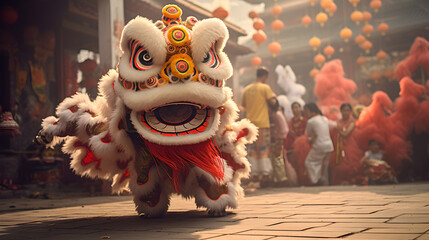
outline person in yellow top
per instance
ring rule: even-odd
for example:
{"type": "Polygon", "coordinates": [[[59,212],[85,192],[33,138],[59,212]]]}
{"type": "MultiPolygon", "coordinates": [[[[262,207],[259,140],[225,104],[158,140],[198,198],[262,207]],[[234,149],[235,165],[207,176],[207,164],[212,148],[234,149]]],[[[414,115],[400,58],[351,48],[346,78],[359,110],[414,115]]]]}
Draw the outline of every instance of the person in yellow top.
{"type": "Polygon", "coordinates": [[[250,146],[248,159],[251,164],[251,180],[255,183],[254,187],[258,187],[260,181],[265,181],[269,179],[272,171],[272,167],[269,155],[270,133],[270,126],[268,104],[269,100],[275,102],[276,96],[271,89],[270,86],[265,83],[268,77],[269,72],[264,66],[257,69],[256,78],[257,76],[256,82],[249,85],[244,89],[242,97],[242,110],[246,112],[246,117],[259,128],[258,140],[250,146]]]}

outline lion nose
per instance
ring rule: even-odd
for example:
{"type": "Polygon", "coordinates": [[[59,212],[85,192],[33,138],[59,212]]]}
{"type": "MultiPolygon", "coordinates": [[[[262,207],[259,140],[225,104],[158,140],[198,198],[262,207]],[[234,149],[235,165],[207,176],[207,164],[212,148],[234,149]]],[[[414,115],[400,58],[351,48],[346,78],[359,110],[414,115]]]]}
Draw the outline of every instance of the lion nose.
{"type": "Polygon", "coordinates": [[[191,75],[190,67],[190,63],[187,61],[183,59],[178,61],[177,61],[173,67],[172,65],[172,73],[175,77],[180,78],[186,78],[191,75]]]}

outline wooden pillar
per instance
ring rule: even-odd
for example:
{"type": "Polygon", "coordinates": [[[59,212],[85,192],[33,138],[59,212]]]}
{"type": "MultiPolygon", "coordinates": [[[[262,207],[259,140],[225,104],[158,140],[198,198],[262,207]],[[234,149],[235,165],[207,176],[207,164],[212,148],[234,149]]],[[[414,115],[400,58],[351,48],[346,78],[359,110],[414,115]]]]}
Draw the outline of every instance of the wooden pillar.
{"type": "Polygon", "coordinates": [[[106,71],[111,68],[115,68],[120,56],[119,44],[120,38],[124,24],[124,0],[98,0],[98,32],[100,60],[100,65],[102,69],[106,71]]]}

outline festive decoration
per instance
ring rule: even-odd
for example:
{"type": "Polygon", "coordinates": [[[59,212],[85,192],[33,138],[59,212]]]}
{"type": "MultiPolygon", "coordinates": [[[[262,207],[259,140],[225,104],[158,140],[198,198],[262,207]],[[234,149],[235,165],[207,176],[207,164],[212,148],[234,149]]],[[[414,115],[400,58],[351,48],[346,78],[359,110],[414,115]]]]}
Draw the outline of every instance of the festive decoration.
{"type": "Polygon", "coordinates": [[[349,0],[349,2],[354,6],[352,7],[357,7],[357,4],[361,1],[359,0],[349,0]]]}
{"type": "Polygon", "coordinates": [[[325,47],[323,51],[323,52],[327,57],[329,60],[334,53],[335,53],[335,49],[330,45],[329,45],[325,47]]]}
{"type": "Polygon", "coordinates": [[[356,36],[355,39],[354,38],[356,44],[359,45],[361,45],[364,41],[365,43],[366,38],[362,35],[360,34],[356,36]]]}
{"type": "Polygon", "coordinates": [[[278,5],[275,5],[271,8],[271,12],[275,18],[279,18],[278,17],[282,12],[283,11],[282,7],[278,5]]]}
{"type": "Polygon", "coordinates": [[[254,56],[251,60],[251,64],[256,67],[260,65],[262,63],[262,59],[260,57],[256,56],[254,56]]]}
{"type": "Polygon", "coordinates": [[[362,56],[361,56],[357,59],[356,63],[362,66],[366,64],[367,60],[366,57],[362,56]]]}
{"type": "Polygon", "coordinates": [[[5,5],[7,6],[2,6],[0,9],[0,21],[3,23],[10,25],[15,23],[18,19],[18,13],[15,8],[5,5]]]}
{"type": "Polygon", "coordinates": [[[74,172],[79,175],[111,181],[113,192],[118,193],[126,190],[132,192],[136,211],[146,217],[155,217],[163,215],[167,212],[172,194],[179,194],[188,199],[193,196],[198,207],[205,207],[212,216],[226,215],[225,208],[237,208],[237,197],[244,194],[239,182],[250,174],[250,164],[246,158],[246,144],[255,142],[258,129],[246,119],[237,122],[238,108],[232,98],[232,91],[223,83],[232,76],[232,66],[223,50],[228,38],[228,30],[222,20],[216,18],[206,19],[193,26],[192,30],[179,23],[181,11],[177,5],[168,5],[163,8],[164,25],[155,24],[147,18],[136,17],[124,27],[120,44],[122,54],[116,69],[112,69],[98,81],[99,96],[92,102],[86,93],[78,93],[59,104],[56,110],[57,115],[44,118],[37,142],[53,146],[64,142],[63,152],[72,156],[70,165],[74,172]]]}
{"type": "Polygon", "coordinates": [[[221,6],[217,8],[212,12],[212,16],[218,18],[222,20],[226,19],[228,17],[229,13],[226,9],[221,6]]]}
{"type": "Polygon", "coordinates": [[[371,10],[372,8],[376,14],[377,13],[379,9],[382,6],[382,2],[379,0],[372,0],[370,3],[371,10]]]}
{"type": "Polygon", "coordinates": [[[372,18],[372,14],[370,12],[366,11],[364,11],[363,13],[362,11],[363,19],[362,19],[365,23],[369,23],[369,22],[372,18]]]}
{"type": "Polygon", "coordinates": [[[314,79],[319,72],[320,72],[317,68],[313,68],[309,73],[309,76],[314,79]]]}
{"type": "Polygon", "coordinates": [[[258,13],[254,11],[250,11],[248,15],[250,19],[251,17],[251,19],[258,18],[259,17],[258,13]]]}
{"type": "Polygon", "coordinates": [[[363,19],[363,16],[362,12],[361,12],[357,10],[355,10],[355,12],[354,10],[350,16],[351,20],[355,22],[358,26],[363,19]]]}
{"type": "Polygon", "coordinates": [[[278,42],[274,41],[275,42],[271,42],[268,46],[268,49],[274,58],[275,57],[276,57],[279,52],[280,52],[282,48],[280,44],[278,42]]]}
{"type": "Polygon", "coordinates": [[[255,32],[252,37],[253,41],[258,45],[259,45],[267,40],[267,36],[266,35],[262,30],[259,30],[255,32]]]}
{"type": "Polygon", "coordinates": [[[319,53],[320,54],[317,54],[314,58],[314,62],[320,67],[326,60],[326,59],[323,55],[319,53]]]}
{"type": "Polygon", "coordinates": [[[374,79],[374,82],[378,83],[378,81],[382,78],[382,74],[380,72],[376,71],[374,72],[372,72],[370,76],[373,81],[374,79]]]}
{"type": "Polygon", "coordinates": [[[260,30],[264,29],[265,25],[264,21],[260,18],[255,18],[253,22],[253,26],[255,30],[260,30]]]}
{"type": "Polygon", "coordinates": [[[304,24],[305,28],[306,26],[307,28],[312,21],[310,16],[306,15],[301,19],[301,23],[304,24]]]}
{"type": "Polygon", "coordinates": [[[362,28],[362,33],[363,33],[368,37],[370,37],[371,33],[372,33],[374,28],[373,27],[371,24],[365,24],[362,28]]]}
{"type": "Polygon", "coordinates": [[[337,6],[333,1],[330,6],[326,9],[325,10],[327,13],[328,11],[329,16],[333,16],[333,15],[337,10],[337,6]]]}
{"type": "Polygon", "coordinates": [[[320,25],[321,26],[323,27],[327,21],[328,20],[328,16],[327,14],[323,12],[319,12],[316,16],[316,20],[320,25]]]}
{"type": "Polygon", "coordinates": [[[330,7],[333,2],[332,0],[321,0],[320,3],[321,9],[322,7],[325,11],[330,7]]]}
{"type": "Polygon", "coordinates": [[[347,27],[343,28],[340,32],[340,37],[344,39],[345,42],[348,42],[350,37],[352,36],[352,31],[348,28],[347,27]]]}
{"type": "Polygon", "coordinates": [[[370,41],[366,40],[366,41],[362,43],[360,47],[365,50],[365,51],[368,55],[370,53],[370,49],[371,49],[373,45],[370,41]]]}
{"type": "Polygon", "coordinates": [[[383,60],[386,59],[387,55],[386,52],[382,51],[384,50],[378,50],[380,51],[376,54],[376,58],[379,60],[383,60]]]}
{"type": "Polygon", "coordinates": [[[313,37],[309,40],[309,44],[313,49],[315,51],[318,49],[321,44],[321,40],[317,37],[313,37]]]}
{"type": "Polygon", "coordinates": [[[274,32],[279,33],[284,27],[284,25],[283,21],[282,21],[278,19],[274,20],[271,24],[271,27],[274,32]]]}
{"type": "Polygon", "coordinates": [[[384,36],[389,28],[389,26],[385,23],[380,23],[377,28],[377,30],[382,34],[380,35],[384,36]]]}

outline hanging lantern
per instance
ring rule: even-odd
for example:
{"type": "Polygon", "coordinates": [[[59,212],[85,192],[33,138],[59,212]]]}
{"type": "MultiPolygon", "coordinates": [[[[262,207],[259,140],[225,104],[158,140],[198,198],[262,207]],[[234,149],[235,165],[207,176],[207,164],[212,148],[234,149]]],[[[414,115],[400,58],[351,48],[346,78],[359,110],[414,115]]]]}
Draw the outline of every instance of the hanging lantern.
{"type": "Polygon", "coordinates": [[[258,45],[259,45],[267,40],[267,36],[266,35],[262,30],[259,30],[255,32],[252,37],[253,41],[258,45]]]}
{"type": "Polygon", "coordinates": [[[264,29],[265,25],[264,21],[260,18],[255,18],[253,22],[253,26],[255,30],[260,30],[264,29]]]}
{"type": "Polygon", "coordinates": [[[345,42],[348,42],[350,37],[352,36],[352,31],[348,28],[347,27],[343,28],[340,32],[340,37],[344,39],[345,42]]]}
{"type": "Polygon", "coordinates": [[[271,23],[271,27],[274,32],[279,33],[284,27],[284,25],[283,21],[282,21],[278,19],[276,20],[275,20],[271,23]]]}
{"type": "Polygon", "coordinates": [[[314,6],[315,4],[318,0],[308,0],[309,3],[310,1],[311,6],[314,6]]]}
{"type": "Polygon", "coordinates": [[[394,71],[392,69],[388,68],[383,74],[384,77],[388,79],[392,79],[394,75],[394,71]]]}
{"type": "Polygon", "coordinates": [[[369,22],[372,18],[372,14],[370,12],[366,11],[365,10],[362,14],[363,16],[363,20],[365,23],[369,23],[369,22]]]}
{"type": "Polygon", "coordinates": [[[5,5],[7,6],[2,6],[0,9],[0,21],[3,23],[10,25],[14,23],[18,20],[18,13],[16,9],[10,6],[9,6],[5,5]]]}
{"type": "Polygon", "coordinates": [[[373,27],[371,24],[367,24],[363,26],[362,29],[362,33],[366,34],[367,37],[371,37],[370,36],[374,28],[373,27]]]}
{"type": "Polygon", "coordinates": [[[256,67],[260,65],[262,63],[262,59],[260,57],[256,56],[254,56],[251,60],[251,64],[256,67]]]}
{"type": "Polygon", "coordinates": [[[354,7],[358,6],[356,5],[361,1],[359,0],[349,0],[350,3],[353,4],[354,7]]]}
{"type": "Polygon", "coordinates": [[[276,17],[274,18],[278,18],[278,17],[282,12],[282,7],[278,5],[274,5],[271,9],[271,13],[276,17]]]}
{"type": "Polygon", "coordinates": [[[331,57],[335,52],[335,49],[331,46],[329,45],[325,47],[323,51],[323,52],[327,57],[329,60],[331,57]]]}
{"type": "Polygon", "coordinates": [[[366,59],[364,56],[360,56],[357,60],[356,63],[362,66],[366,63],[367,60],[366,59]]]}
{"type": "Polygon", "coordinates": [[[268,46],[268,49],[272,54],[273,57],[277,57],[275,56],[280,52],[282,48],[281,46],[278,42],[274,41],[275,42],[271,42],[268,46]]]}
{"type": "Polygon", "coordinates": [[[320,4],[321,8],[325,9],[325,12],[327,8],[328,9],[333,2],[332,0],[321,0],[320,4]]]}
{"type": "Polygon", "coordinates": [[[384,36],[389,28],[389,26],[385,23],[380,23],[377,28],[379,32],[380,32],[382,36],[384,36]]]}
{"type": "Polygon", "coordinates": [[[314,57],[314,61],[317,65],[318,64],[319,67],[321,67],[321,66],[326,60],[326,59],[323,55],[319,53],[320,54],[318,54],[314,57]]]}
{"type": "Polygon", "coordinates": [[[355,39],[354,38],[356,44],[359,45],[361,45],[364,41],[365,43],[366,38],[362,35],[360,34],[356,36],[355,39]]]}
{"type": "Polygon", "coordinates": [[[362,42],[361,48],[364,49],[367,54],[371,53],[370,52],[370,48],[371,49],[373,45],[370,41],[366,40],[363,44],[362,42]]]}
{"type": "Polygon", "coordinates": [[[351,20],[355,22],[358,26],[359,24],[363,19],[363,15],[362,12],[361,12],[357,10],[355,10],[355,12],[354,10],[350,16],[351,20]]]}
{"type": "Polygon", "coordinates": [[[258,13],[254,11],[250,11],[248,15],[250,19],[251,17],[251,19],[258,18],[259,17],[258,13]]]}
{"type": "Polygon", "coordinates": [[[301,23],[305,25],[305,27],[309,27],[308,26],[311,22],[312,21],[310,16],[306,15],[301,19],[301,23]]]}
{"type": "Polygon", "coordinates": [[[228,17],[229,13],[226,9],[221,6],[217,8],[212,12],[212,16],[220,19],[223,20],[228,17]]]}
{"type": "Polygon", "coordinates": [[[382,6],[382,2],[379,0],[372,0],[370,3],[371,10],[372,8],[376,14],[377,13],[379,8],[382,6]]]}
{"type": "Polygon", "coordinates": [[[380,60],[380,61],[384,60],[387,56],[386,52],[382,51],[384,50],[378,50],[380,51],[376,54],[376,58],[380,60]]]}
{"type": "Polygon", "coordinates": [[[319,72],[320,72],[317,68],[313,68],[309,73],[310,77],[314,79],[319,72]]]}
{"type": "Polygon", "coordinates": [[[382,78],[382,74],[380,72],[376,71],[372,73],[371,74],[370,76],[372,80],[374,80],[375,83],[379,83],[377,82],[382,78]]]}
{"type": "Polygon", "coordinates": [[[320,25],[321,26],[323,27],[326,22],[328,18],[328,15],[327,14],[323,12],[319,12],[316,16],[316,20],[320,25]]]}
{"type": "Polygon", "coordinates": [[[337,10],[337,6],[333,1],[332,4],[326,9],[324,9],[328,12],[329,16],[333,16],[333,15],[337,10]]]}
{"type": "Polygon", "coordinates": [[[313,37],[309,40],[309,44],[313,49],[315,51],[318,49],[321,44],[321,40],[317,37],[313,37]]]}

